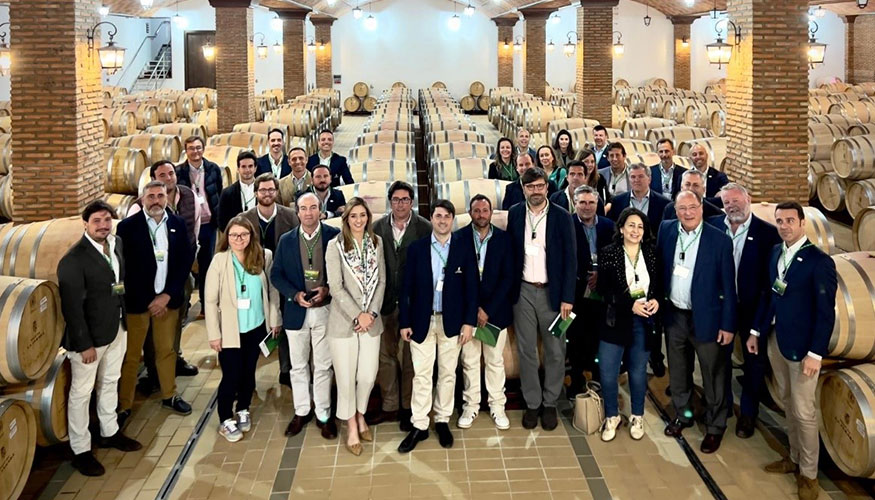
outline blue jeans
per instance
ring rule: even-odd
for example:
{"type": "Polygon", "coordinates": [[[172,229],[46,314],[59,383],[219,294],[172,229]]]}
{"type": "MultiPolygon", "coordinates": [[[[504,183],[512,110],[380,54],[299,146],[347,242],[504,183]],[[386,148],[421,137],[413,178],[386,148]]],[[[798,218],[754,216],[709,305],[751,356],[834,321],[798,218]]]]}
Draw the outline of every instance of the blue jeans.
{"type": "Polygon", "coordinates": [[[634,315],[632,324],[633,341],[631,346],[627,347],[602,341],[599,346],[598,361],[601,378],[601,385],[605,408],[605,417],[618,416],[618,380],[620,368],[624,353],[628,348],[628,377],[631,395],[631,415],[644,415],[644,403],[647,386],[646,368],[649,356],[649,352],[646,347],[646,339],[647,331],[644,319],[634,315]]]}

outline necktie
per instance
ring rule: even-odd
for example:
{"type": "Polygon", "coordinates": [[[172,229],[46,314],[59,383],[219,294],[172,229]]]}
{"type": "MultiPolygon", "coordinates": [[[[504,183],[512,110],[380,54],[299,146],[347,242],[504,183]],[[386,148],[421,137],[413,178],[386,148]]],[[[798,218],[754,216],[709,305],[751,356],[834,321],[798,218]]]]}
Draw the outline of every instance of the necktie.
{"type": "Polygon", "coordinates": [[[103,240],[103,252],[106,257],[111,260],[112,256],[111,255],[109,242],[107,240],[103,240]]]}

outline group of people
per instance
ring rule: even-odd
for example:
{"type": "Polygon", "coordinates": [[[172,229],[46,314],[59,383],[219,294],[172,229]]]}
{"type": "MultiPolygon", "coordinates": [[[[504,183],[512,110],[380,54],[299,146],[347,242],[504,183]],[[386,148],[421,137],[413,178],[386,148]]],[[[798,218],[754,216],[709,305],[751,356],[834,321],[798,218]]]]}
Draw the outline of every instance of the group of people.
{"type": "Polygon", "coordinates": [[[817,429],[814,420],[814,388],[834,321],[835,267],[831,259],[805,238],[805,213],[796,202],[780,203],[776,211],[777,230],[752,214],[748,191],[708,165],[707,151],[694,147],[689,170],[674,164],[671,139],[658,142],[659,165],[626,164],[626,151],[621,143],[607,143],[604,127],[594,128],[595,145],[575,153],[567,130],[558,134],[555,147],[528,148],[528,132],[520,130],[517,144],[501,138],[490,174],[510,180],[502,207],[508,209],[506,231],[493,225],[491,198],[477,194],[467,207],[472,223],[453,232],[456,207],[446,199],[434,202],[429,221],[413,211],[414,187],[399,180],[388,189],[391,212],[376,222],[364,199],[345,200],[335,186],[352,180],[344,158],[332,152],[331,132],[320,133],[320,152],[309,158],[297,147],[284,156],[282,131],[270,131],[271,152],[259,159],[247,151],[238,156],[238,182],[224,190],[197,137],[185,141],[187,161],[179,166],[157,161],[137,205],[111,236],[113,208],[98,200],[84,210],[85,236],[59,263],[58,272],[67,331],[64,339],[73,367],[69,420],[75,467],[91,476],[103,470],[92,454],[86,403],[97,381],[102,444],[129,451],[140,446],[120,432],[133,404],[134,381],[147,332],[151,335],[156,374],[165,407],[186,415],[192,408],[174,392],[181,312],[187,304],[186,283],[197,255],[198,283],[209,344],[218,354],[223,373],[218,392],[219,434],[233,443],[252,427],[250,407],[258,358],[271,339],[278,339],[281,377],[292,387],[295,412],[285,433],[296,435],[314,418],[325,439],[337,438],[336,418],[347,422],[346,449],[358,456],[373,437],[370,426],[396,420],[407,434],[397,449],[406,454],[428,437],[431,417],[441,446],[451,447],[456,370],[461,359],[464,391],[457,428],[470,428],[481,410],[481,356],[491,419],[499,430],[511,427],[505,411],[504,329],[514,325],[524,407],[522,427],[556,429],[567,358],[571,366],[570,398],[585,388],[585,370],[600,380],[606,415],[600,438],[610,442],[623,422],[618,410],[618,378],[625,365],[632,397],[629,430],[632,439],[642,439],[648,361],[656,377],[666,376],[661,347],[664,333],[674,416],[664,434],[677,437],[692,424],[692,370],[698,357],[704,390],[705,454],[718,450],[733,405],[730,353],[736,333],[745,342],[744,382],[736,434],[743,439],[753,434],[766,362],[771,364],[787,405],[791,456],[767,467],[772,472],[800,472],[800,493],[816,491],[817,429]],[[366,412],[373,386],[379,385],[383,406],[375,413],[366,412]],[[340,215],[340,230],[322,221],[340,215]]]}

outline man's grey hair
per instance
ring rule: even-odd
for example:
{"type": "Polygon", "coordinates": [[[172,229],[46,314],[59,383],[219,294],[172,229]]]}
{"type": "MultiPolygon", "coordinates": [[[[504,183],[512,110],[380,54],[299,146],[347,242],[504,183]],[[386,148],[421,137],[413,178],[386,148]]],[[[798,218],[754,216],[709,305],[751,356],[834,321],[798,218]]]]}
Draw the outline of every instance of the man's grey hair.
{"type": "Polygon", "coordinates": [[[148,183],[144,185],[140,191],[140,197],[142,198],[148,190],[153,188],[160,187],[166,192],[167,189],[165,183],[159,180],[153,180],[148,183]]]}
{"type": "Polygon", "coordinates": [[[578,187],[574,190],[573,197],[576,202],[579,195],[586,194],[594,194],[598,199],[598,194],[594,188],[585,184],[578,187]]]}
{"type": "Polygon", "coordinates": [[[701,179],[703,183],[705,182],[705,178],[703,173],[695,168],[692,168],[685,171],[682,176],[682,179],[688,176],[697,176],[701,179]]]}
{"type": "Polygon", "coordinates": [[[635,162],[627,168],[631,171],[634,170],[643,170],[648,178],[650,178],[652,173],[649,167],[643,163],[639,162],[635,162]]]}
{"type": "Polygon", "coordinates": [[[322,209],[322,201],[313,192],[307,191],[296,198],[295,205],[296,209],[300,208],[300,203],[303,198],[310,196],[314,198],[317,202],[320,210],[322,209]]]}
{"type": "Polygon", "coordinates": [[[740,192],[747,197],[750,197],[749,193],[745,187],[738,183],[734,182],[730,182],[720,188],[718,194],[729,191],[736,191],[740,192]]]}

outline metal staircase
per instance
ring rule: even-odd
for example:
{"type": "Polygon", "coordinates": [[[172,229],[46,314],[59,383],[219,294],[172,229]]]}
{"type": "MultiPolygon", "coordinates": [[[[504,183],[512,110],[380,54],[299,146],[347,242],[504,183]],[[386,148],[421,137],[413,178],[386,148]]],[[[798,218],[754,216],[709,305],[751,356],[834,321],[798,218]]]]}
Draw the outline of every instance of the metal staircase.
{"type": "Polygon", "coordinates": [[[169,44],[164,44],[154,59],[148,61],[130,90],[133,93],[154,90],[162,87],[165,80],[171,76],[172,60],[171,48],[169,44]]]}

